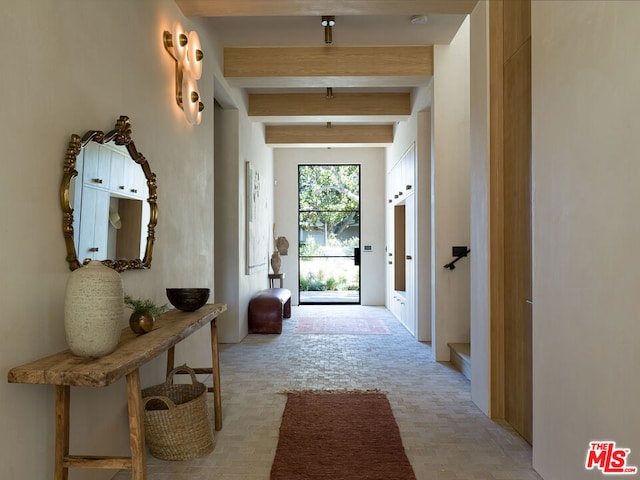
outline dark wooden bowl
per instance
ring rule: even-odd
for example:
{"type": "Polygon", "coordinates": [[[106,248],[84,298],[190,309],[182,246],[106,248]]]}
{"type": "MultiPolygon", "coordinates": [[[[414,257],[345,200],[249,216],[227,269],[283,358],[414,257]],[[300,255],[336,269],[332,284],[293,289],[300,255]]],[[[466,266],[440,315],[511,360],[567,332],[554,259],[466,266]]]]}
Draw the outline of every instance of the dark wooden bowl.
{"type": "Polygon", "coordinates": [[[172,305],[176,308],[182,311],[186,311],[190,312],[198,309],[205,305],[210,295],[210,288],[166,288],[166,295],[172,305]]]}

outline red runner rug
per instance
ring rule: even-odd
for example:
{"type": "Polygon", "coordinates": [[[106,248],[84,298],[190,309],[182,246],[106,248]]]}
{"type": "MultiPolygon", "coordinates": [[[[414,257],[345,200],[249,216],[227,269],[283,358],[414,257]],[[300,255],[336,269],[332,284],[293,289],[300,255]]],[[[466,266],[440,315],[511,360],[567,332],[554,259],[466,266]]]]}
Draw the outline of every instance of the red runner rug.
{"type": "Polygon", "coordinates": [[[289,393],[283,416],[277,450],[271,472],[270,480],[415,480],[415,475],[405,453],[398,428],[388,400],[384,394],[376,393],[289,393]]]}
{"type": "Polygon", "coordinates": [[[300,317],[294,333],[319,334],[390,334],[389,330],[384,324],[382,320],[365,318],[341,317],[300,317]]]}

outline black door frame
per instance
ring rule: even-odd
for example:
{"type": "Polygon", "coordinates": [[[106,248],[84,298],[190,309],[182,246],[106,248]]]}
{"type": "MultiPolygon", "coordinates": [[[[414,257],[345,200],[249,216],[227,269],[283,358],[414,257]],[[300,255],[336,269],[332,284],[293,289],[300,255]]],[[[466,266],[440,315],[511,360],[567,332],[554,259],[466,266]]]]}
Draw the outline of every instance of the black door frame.
{"type": "MultiPolygon", "coordinates": [[[[361,210],[361,179],[362,177],[361,164],[353,163],[311,163],[307,164],[298,164],[298,218],[297,222],[298,236],[298,295],[300,305],[361,305],[362,290],[360,253],[361,249],[361,223],[362,219],[361,210]],[[303,301],[300,289],[300,266],[302,257],[300,254],[301,249],[300,226],[300,214],[304,212],[300,209],[300,170],[304,167],[343,167],[354,166],[358,168],[358,208],[357,213],[359,221],[358,224],[358,246],[354,250],[354,255],[350,256],[330,256],[326,255],[320,256],[304,256],[304,258],[353,258],[355,263],[358,268],[358,296],[356,302],[350,301],[303,301]]],[[[306,213],[311,210],[305,210],[306,213]]]]}

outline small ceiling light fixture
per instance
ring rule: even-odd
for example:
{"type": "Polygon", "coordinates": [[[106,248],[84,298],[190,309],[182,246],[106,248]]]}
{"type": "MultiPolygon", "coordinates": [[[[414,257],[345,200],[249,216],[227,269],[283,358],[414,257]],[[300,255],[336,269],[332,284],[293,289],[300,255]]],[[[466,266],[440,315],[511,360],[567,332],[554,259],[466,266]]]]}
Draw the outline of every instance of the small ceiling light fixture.
{"type": "Polygon", "coordinates": [[[426,15],[412,15],[410,19],[411,23],[415,25],[423,25],[427,23],[428,21],[428,16],[426,15]]]}
{"type": "Polygon", "coordinates": [[[200,100],[197,81],[202,76],[203,53],[198,34],[194,31],[186,33],[180,24],[175,24],[171,32],[164,30],[163,39],[164,47],[174,60],[176,65],[175,82],[175,90],[176,102],[184,112],[187,122],[191,125],[200,124],[204,105],[200,100]]]}
{"type": "Polygon", "coordinates": [[[327,100],[331,100],[333,97],[333,91],[331,87],[328,87],[326,90],[326,98],[327,100]]]}
{"type": "Polygon", "coordinates": [[[324,28],[325,40],[325,44],[332,44],[332,28],[335,24],[335,16],[322,16],[322,21],[321,23],[324,28]]]}

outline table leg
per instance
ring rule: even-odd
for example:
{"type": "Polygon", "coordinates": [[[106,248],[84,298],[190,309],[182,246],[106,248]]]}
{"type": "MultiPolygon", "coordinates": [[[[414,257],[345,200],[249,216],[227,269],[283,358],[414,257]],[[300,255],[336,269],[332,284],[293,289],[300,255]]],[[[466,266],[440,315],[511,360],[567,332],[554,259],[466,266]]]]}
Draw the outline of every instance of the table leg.
{"type": "Polygon", "coordinates": [[[70,386],[56,385],[55,389],[56,403],[56,436],[55,455],[54,480],[68,480],[68,468],[64,466],[65,461],[69,454],[69,420],[70,398],[70,386]]]}
{"type": "Polygon", "coordinates": [[[132,480],[146,480],[146,458],[144,434],[143,411],[141,393],[139,369],[135,369],[126,376],[127,393],[129,417],[130,443],[132,468],[132,480]]]}
{"type": "Polygon", "coordinates": [[[168,349],[167,354],[167,356],[166,377],[168,377],[170,373],[174,368],[175,348],[175,346],[173,346],[168,349]]]}
{"type": "Polygon", "coordinates": [[[222,429],[222,412],[221,389],[221,385],[219,363],[218,334],[217,333],[216,318],[211,323],[211,339],[212,361],[213,388],[214,404],[215,430],[218,431],[222,429]]]}

